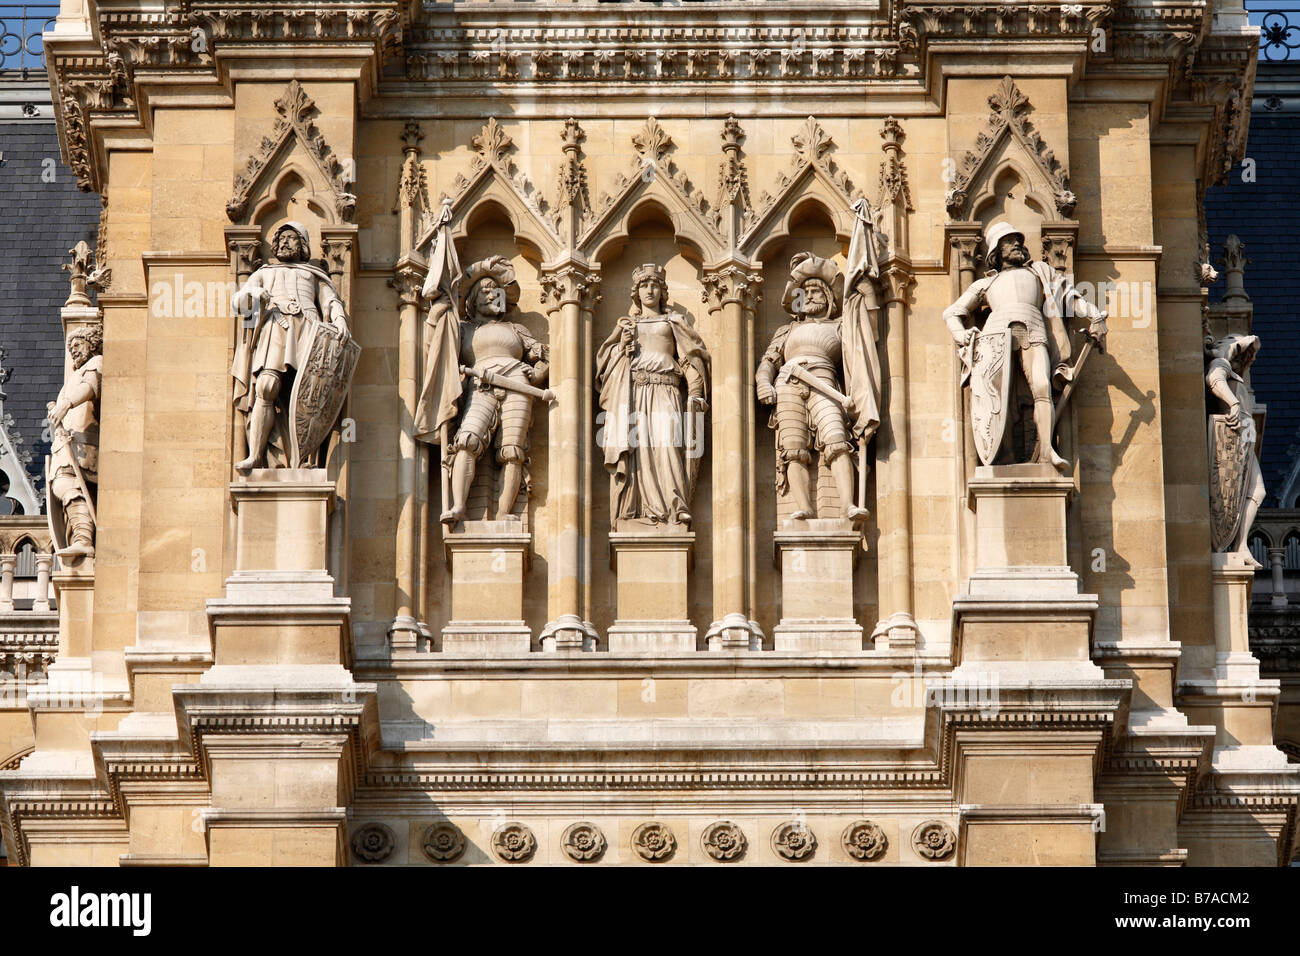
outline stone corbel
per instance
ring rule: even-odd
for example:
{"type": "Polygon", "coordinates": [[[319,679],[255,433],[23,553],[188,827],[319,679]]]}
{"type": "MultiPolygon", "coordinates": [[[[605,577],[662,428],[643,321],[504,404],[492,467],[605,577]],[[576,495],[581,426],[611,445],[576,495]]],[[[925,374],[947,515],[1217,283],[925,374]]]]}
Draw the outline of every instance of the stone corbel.
{"type": "Polygon", "coordinates": [[[978,222],[964,221],[950,222],[945,225],[946,250],[947,254],[946,262],[954,282],[954,298],[968,287],[984,270],[978,254],[982,239],[983,226],[978,222]]]}
{"type": "Polygon", "coordinates": [[[358,226],[350,223],[337,225],[322,224],[320,228],[322,253],[322,259],[329,274],[335,285],[349,315],[352,315],[352,305],[351,292],[355,275],[358,226]]]}
{"type": "Polygon", "coordinates": [[[1043,223],[1041,229],[1043,259],[1048,262],[1059,275],[1074,276],[1074,251],[1077,245],[1079,226],[1078,221],[1065,221],[1063,222],[1043,223]]]}

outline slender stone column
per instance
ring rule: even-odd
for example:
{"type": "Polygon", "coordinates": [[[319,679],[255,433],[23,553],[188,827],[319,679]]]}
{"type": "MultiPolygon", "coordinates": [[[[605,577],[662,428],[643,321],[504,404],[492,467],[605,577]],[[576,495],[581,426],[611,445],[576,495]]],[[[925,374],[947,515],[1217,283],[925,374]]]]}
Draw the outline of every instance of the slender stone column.
{"type": "Polygon", "coordinates": [[[886,345],[888,369],[887,425],[877,440],[877,491],[878,497],[880,622],[872,636],[879,639],[878,648],[911,648],[917,645],[918,631],[913,615],[911,527],[910,514],[910,472],[907,382],[907,291],[914,281],[908,261],[900,259],[891,261],[882,278],[886,310],[886,345]]]}
{"type": "Polygon", "coordinates": [[[37,571],[36,596],[33,605],[33,610],[39,612],[49,612],[51,608],[49,600],[49,591],[53,561],[54,557],[52,553],[37,553],[35,557],[37,571]]]}
{"type": "Polygon", "coordinates": [[[548,564],[548,622],[540,637],[544,651],[595,650],[597,636],[582,605],[584,569],[590,558],[590,543],[583,535],[582,477],[589,424],[582,420],[583,392],[592,385],[581,380],[583,325],[589,323],[598,297],[599,270],[573,258],[569,258],[544,272],[542,280],[553,337],[550,378],[558,401],[550,408],[550,493],[553,498],[554,534],[548,564]]]}
{"type": "Polygon", "coordinates": [[[13,590],[13,582],[17,559],[16,554],[0,554],[0,611],[14,611],[13,590]]]}
{"type": "Polygon", "coordinates": [[[397,594],[396,616],[388,631],[393,648],[417,649],[422,628],[416,616],[419,612],[420,567],[419,560],[421,548],[416,489],[418,449],[412,432],[420,378],[420,333],[419,294],[425,271],[405,256],[398,264],[394,278],[390,282],[397,291],[400,303],[399,316],[398,390],[401,409],[401,428],[399,434],[399,466],[397,476],[397,498],[398,506],[395,563],[397,594]]]}
{"type": "MultiPolygon", "coordinates": [[[[1285,590],[1284,573],[1285,549],[1278,547],[1268,549],[1268,556],[1270,564],[1272,590],[1270,606],[1275,607],[1287,607],[1288,601],[1285,590]]],[[[5,560],[0,556],[0,562],[5,560]]]]}
{"type": "Polygon", "coordinates": [[[718,332],[720,344],[714,363],[714,394],[733,397],[734,401],[715,401],[711,406],[713,522],[713,594],[715,619],[706,633],[710,650],[761,650],[763,636],[756,622],[749,617],[752,612],[747,551],[747,510],[753,506],[747,495],[747,474],[753,463],[746,441],[746,418],[753,415],[752,387],[753,369],[746,367],[745,333],[752,324],[761,278],[752,265],[736,257],[705,270],[703,296],[718,332]]]}

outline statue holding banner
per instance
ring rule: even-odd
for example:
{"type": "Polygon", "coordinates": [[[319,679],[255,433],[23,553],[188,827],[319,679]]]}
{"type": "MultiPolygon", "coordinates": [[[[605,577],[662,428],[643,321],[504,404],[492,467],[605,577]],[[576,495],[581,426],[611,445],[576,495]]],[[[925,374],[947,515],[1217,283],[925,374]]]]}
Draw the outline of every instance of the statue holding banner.
{"type": "Polygon", "coordinates": [[[231,300],[235,313],[245,317],[248,330],[237,347],[233,368],[235,408],[246,417],[248,456],[234,467],[243,474],[257,467],[317,467],[319,450],[338,420],[361,349],[349,334],[346,311],[329,275],[310,261],[310,240],[305,226],[290,221],[277,228],[271,242],[276,261],[258,268],[231,300]]]}
{"type": "Polygon", "coordinates": [[[865,488],[868,471],[867,446],[881,423],[881,374],[878,347],[879,303],[875,284],[879,275],[870,208],[863,199],[855,207],[856,220],[848,257],[848,297],[844,299],[845,279],[834,262],[806,252],[795,255],[781,303],[793,320],[775,334],[760,363],[755,378],[758,401],[775,406],[769,424],[776,432],[777,459],[776,488],[779,495],[792,494],[795,503],[794,520],[818,517],[811,495],[810,467],[814,450],[829,467],[838,491],[844,515],[855,527],[868,517],[865,488]],[[856,499],[854,459],[855,445],[858,459],[856,499]]]}
{"type": "Polygon", "coordinates": [[[638,267],[633,274],[630,314],[619,319],[615,328],[597,352],[595,377],[604,419],[600,430],[606,468],[610,475],[611,522],[615,531],[628,522],[688,526],[692,520],[690,509],[703,450],[703,427],[707,410],[710,356],[701,338],[684,315],[668,310],[665,271],[651,262],[638,267]]]}
{"type": "Polygon", "coordinates": [[[452,243],[443,228],[423,294],[433,300],[426,321],[431,334],[425,376],[415,416],[415,439],[442,447],[444,523],[450,527],[464,520],[478,461],[490,447],[501,469],[493,516],[499,520],[511,518],[520,490],[525,484],[534,400],[554,401],[553,393],[544,388],[549,368],[548,349],[515,319],[520,291],[513,267],[503,256],[488,257],[459,272],[452,243]]]}
{"type": "Polygon", "coordinates": [[[1022,232],[1007,222],[991,225],[984,236],[990,273],[972,283],[942,316],[960,351],[963,368],[963,384],[970,383],[972,431],[980,464],[990,465],[1018,457],[1010,447],[1019,407],[1016,391],[1026,385],[1032,398],[1036,443],[1028,461],[1048,463],[1064,474],[1072,467],[1053,447],[1054,426],[1093,347],[1104,352],[1107,314],[1086,301],[1067,278],[1057,274],[1047,262],[1031,262],[1022,232]],[[1071,365],[1071,342],[1064,315],[1087,318],[1086,341],[1075,364],[1071,365]]]}

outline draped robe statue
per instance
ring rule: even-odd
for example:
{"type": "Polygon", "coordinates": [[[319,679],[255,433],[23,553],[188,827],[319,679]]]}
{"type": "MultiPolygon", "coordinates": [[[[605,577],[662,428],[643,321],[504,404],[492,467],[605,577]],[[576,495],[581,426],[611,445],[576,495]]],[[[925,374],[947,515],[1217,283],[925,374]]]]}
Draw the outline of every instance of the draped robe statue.
{"type": "Polygon", "coordinates": [[[1260,342],[1258,336],[1230,334],[1216,342],[1210,339],[1206,344],[1206,367],[1207,405],[1210,409],[1208,428],[1212,546],[1215,552],[1235,552],[1258,568],[1248,548],[1248,536],[1258,510],[1265,497],[1265,488],[1256,451],[1257,438],[1253,397],[1243,377],[1259,352],[1260,342]],[[1223,411],[1214,410],[1217,403],[1223,411]]]}
{"type": "Polygon", "coordinates": [[[689,510],[699,467],[708,393],[710,358],[703,342],[686,317],[666,310],[666,284],[663,269],[648,263],[634,271],[631,314],[620,318],[614,331],[600,347],[595,362],[596,385],[604,416],[600,440],[611,481],[611,521],[616,531],[623,522],[689,525],[692,518],[689,510]]]}

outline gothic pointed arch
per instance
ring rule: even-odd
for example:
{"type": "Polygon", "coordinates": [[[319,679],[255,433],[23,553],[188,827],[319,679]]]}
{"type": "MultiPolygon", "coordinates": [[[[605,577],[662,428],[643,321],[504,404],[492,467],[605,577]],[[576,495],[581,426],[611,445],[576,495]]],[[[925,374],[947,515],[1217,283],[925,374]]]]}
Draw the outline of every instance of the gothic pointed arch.
{"type": "Polygon", "coordinates": [[[708,210],[706,201],[669,156],[673,146],[672,138],[654,117],[650,117],[631,140],[635,154],[625,171],[616,178],[610,190],[602,195],[588,225],[577,242],[578,251],[592,261],[598,261],[603,250],[626,240],[637,217],[643,213],[649,202],[656,205],[666,213],[679,240],[695,248],[704,261],[712,261],[726,254],[726,241],[708,210]]]}
{"type": "MultiPolygon", "coordinates": [[[[511,223],[517,238],[534,246],[545,260],[550,260],[560,253],[562,241],[547,217],[544,202],[528,178],[508,157],[515,144],[496,118],[489,118],[479,134],[470,141],[476,155],[468,172],[457,176],[452,195],[443,199],[451,205],[453,237],[459,240],[467,237],[470,223],[478,220],[490,206],[499,208],[511,223]]],[[[436,233],[436,223],[431,222],[420,235],[416,248],[426,252],[436,233]]]]}
{"type": "Polygon", "coordinates": [[[297,80],[292,79],[274,105],[278,115],[270,135],[263,137],[257,151],[247,159],[244,170],[235,176],[233,193],[225,208],[232,223],[248,224],[256,220],[249,207],[256,205],[254,197],[272,196],[290,170],[302,179],[311,194],[329,197],[326,220],[331,224],[351,222],[357,199],[351,190],[353,175],[335,155],[313,121],[319,110],[297,80]]]}
{"type": "Polygon", "coordinates": [[[762,248],[787,237],[800,212],[811,200],[829,215],[839,238],[846,242],[852,231],[852,205],[862,194],[854,187],[843,170],[839,169],[829,155],[834,142],[815,117],[809,116],[790,139],[796,151],[790,167],[778,176],[774,189],[759,194],[756,219],[741,239],[741,251],[752,257],[762,248]]]}

